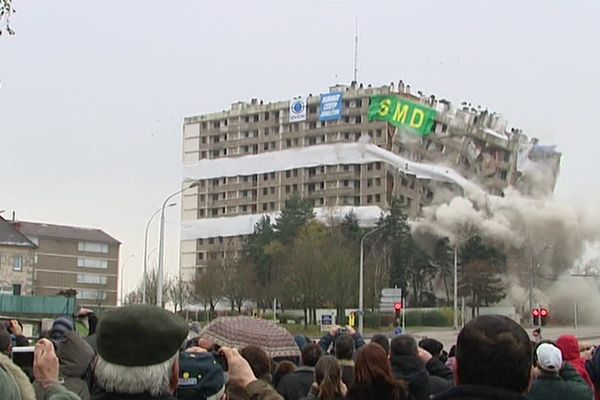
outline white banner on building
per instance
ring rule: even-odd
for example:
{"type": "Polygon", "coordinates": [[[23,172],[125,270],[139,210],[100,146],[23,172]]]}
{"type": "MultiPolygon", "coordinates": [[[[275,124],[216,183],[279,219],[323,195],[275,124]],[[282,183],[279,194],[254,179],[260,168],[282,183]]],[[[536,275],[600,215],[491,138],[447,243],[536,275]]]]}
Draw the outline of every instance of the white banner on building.
{"type": "Polygon", "coordinates": [[[303,98],[299,97],[290,101],[289,114],[289,122],[298,122],[305,121],[307,113],[306,110],[306,103],[303,98]]]}

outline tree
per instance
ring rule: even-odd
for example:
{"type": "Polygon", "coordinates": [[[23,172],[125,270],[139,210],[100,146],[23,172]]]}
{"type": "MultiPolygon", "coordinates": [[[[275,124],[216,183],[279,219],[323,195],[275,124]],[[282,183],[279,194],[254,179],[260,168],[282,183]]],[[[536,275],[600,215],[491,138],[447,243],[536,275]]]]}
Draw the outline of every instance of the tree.
{"type": "Polygon", "coordinates": [[[257,289],[255,299],[258,305],[264,309],[268,307],[272,300],[271,294],[273,285],[275,278],[277,266],[273,258],[273,248],[269,249],[271,242],[275,240],[275,233],[269,216],[263,216],[255,225],[253,234],[248,237],[243,246],[243,251],[242,262],[252,269],[257,289]]]}
{"type": "Polygon", "coordinates": [[[406,214],[404,212],[402,202],[398,199],[393,197],[390,207],[390,212],[386,215],[380,218],[379,224],[384,226],[380,233],[381,237],[385,239],[387,246],[389,246],[390,268],[390,285],[400,287],[406,294],[407,286],[406,268],[407,268],[405,253],[409,251],[413,243],[407,241],[410,237],[410,228],[406,214]]]}
{"type": "Polygon", "coordinates": [[[215,316],[215,310],[217,303],[224,297],[224,267],[222,263],[216,260],[211,260],[205,268],[203,272],[197,274],[193,282],[193,296],[206,307],[209,307],[211,319],[215,316]]]}
{"type": "Polygon", "coordinates": [[[0,0],[0,36],[4,31],[10,35],[14,35],[16,33],[11,29],[10,22],[11,15],[16,12],[12,5],[12,0],[0,0]]]}
{"type": "Polygon", "coordinates": [[[471,298],[470,302],[473,316],[478,314],[480,306],[492,304],[496,303],[505,297],[505,289],[501,278],[501,274],[506,271],[506,256],[494,247],[484,242],[480,236],[473,236],[463,247],[461,252],[462,266],[460,285],[461,293],[471,298]]]}
{"type": "Polygon", "coordinates": [[[448,244],[449,242],[448,238],[444,238],[436,240],[432,260],[437,269],[438,275],[441,279],[445,290],[446,302],[450,304],[450,293],[448,284],[448,280],[453,280],[453,252],[448,244]]]}
{"type": "Polygon", "coordinates": [[[246,300],[252,298],[255,276],[251,266],[247,265],[240,260],[237,259],[225,264],[224,271],[224,288],[223,295],[229,300],[232,312],[236,309],[241,314],[243,305],[246,300]]]}
{"type": "Polygon", "coordinates": [[[274,228],[277,234],[277,238],[284,244],[291,244],[297,236],[301,228],[315,217],[312,205],[308,200],[302,198],[295,192],[286,202],[285,207],[275,221],[274,228]]]}
{"type": "Polygon", "coordinates": [[[189,290],[189,286],[179,275],[169,280],[167,287],[167,292],[169,300],[173,303],[175,313],[182,310],[187,305],[190,295],[189,290]]]}
{"type": "MultiPolygon", "coordinates": [[[[151,268],[148,272],[146,278],[146,304],[156,305],[158,273],[156,268],[151,268]]],[[[143,297],[143,278],[134,291],[130,292],[126,295],[124,304],[141,304],[143,297]]],[[[169,290],[170,282],[167,280],[163,286],[163,307],[169,300],[169,290]]]]}
{"type": "Polygon", "coordinates": [[[299,305],[304,310],[305,322],[305,327],[311,319],[316,319],[316,308],[322,303],[324,282],[327,278],[327,272],[323,269],[324,257],[324,243],[327,233],[327,227],[321,223],[315,221],[311,221],[299,230],[297,238],[286,253],[285,262],[285,279],[281,283],[284,290],[281,294],[288,303],[299,305]]]}
{"type": "Polygon", "coordinates": [[[327,238],[321,245],[323,249],[322,253],[324,277],[326,284],[323,290],[324,297],[335,306],[337,313],[340,317],[345,315],[345,309],[354,305],[358,305],[359,256],[359,249],[354,240],[344,236],[343,231],[336,227],[330,227],[327,238]]]}
{"type": "Polygon", "coordinates": [[[432,263],[430,258],[419,246],[412,237],[404,241],[403,251],[404,255],[403,260],[405,276],[412,289],[413,303],[418,306],[433,306],[430,301],[433,291],[431,283],[436,274],[437,270],[432,263]],[[427,299],[424,298],[427,293],[427,299]]]}

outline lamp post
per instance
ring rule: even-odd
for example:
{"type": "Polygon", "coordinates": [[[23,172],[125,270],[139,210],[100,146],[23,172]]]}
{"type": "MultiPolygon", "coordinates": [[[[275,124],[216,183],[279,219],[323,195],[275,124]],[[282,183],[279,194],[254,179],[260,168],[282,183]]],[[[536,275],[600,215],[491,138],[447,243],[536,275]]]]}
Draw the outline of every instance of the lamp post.
{"type": "Polygon", "coordinates": [[[164,200],[161,210],[160,231],[159,238],[158,261],[157,293],[156,298],[157,302],[157,306],[162,308],[162,298],[163,278],[164,245],[164,241],[165,209],[169,200],[175,196],[183,192],[188,189],[193,188],[199,185],[199,181],[193,181],[190,185],[185,187],[170,195],[164,200]]]}
{"type": "Polygon", "coordinates": [[[360,251],[359,292],[359,309],[358,328],[358,332],[362,335],[363,331],[364,317],[364,254],[364,242],[367,237],[372,234],[378,231],[384,227],[384,224],[363,235],[360,242],[360,251]]]}
{"type": "Polygon", "coordinates": [[[123,263],[121,269],[121,288],[120,292],[121,302],[121,306],[123,306],[124,302],[124,277],[125,267],[128,261],[135,257],[134,253],[133,255],[132,253],[123,263]]]}
{"type": "MultiPolygon", "coordinates": [[[[163,208],[158,208],[152,215],[149,219],[147,223],[145,231],[144,250],[143,270],[142,293],[142,303],[146,305],[147,275],[147,245],[149,228],[151,223],[153,219],[163,208]]],[[[170,203],[165,207],[171,207],[176,205],[178,203],[170,203]]]]}
{"type": "Polygon", "coordinates": [[[454,250],[453,286],[453,326],[456,331],[458,328],[458,248],[465,242],[472,239],[476,234],[470,236],[455,243],[454,250]]]}

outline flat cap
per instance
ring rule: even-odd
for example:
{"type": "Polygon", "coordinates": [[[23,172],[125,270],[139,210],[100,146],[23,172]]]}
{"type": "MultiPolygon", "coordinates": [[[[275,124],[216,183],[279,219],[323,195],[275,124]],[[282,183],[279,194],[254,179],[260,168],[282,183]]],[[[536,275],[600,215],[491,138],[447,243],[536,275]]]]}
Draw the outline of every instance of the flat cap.
{"type": "Polygon", "coordinates": [[[150,305],[131,305],[119,308],[105,315],[100,321],[97,332],[97,340],[98,354],[105,360],[110,363],[123,366],[145,366],[159,364],[166,361],[177,353],[188,333],[188,325],[184,318],[158,307],[150,305]]]}

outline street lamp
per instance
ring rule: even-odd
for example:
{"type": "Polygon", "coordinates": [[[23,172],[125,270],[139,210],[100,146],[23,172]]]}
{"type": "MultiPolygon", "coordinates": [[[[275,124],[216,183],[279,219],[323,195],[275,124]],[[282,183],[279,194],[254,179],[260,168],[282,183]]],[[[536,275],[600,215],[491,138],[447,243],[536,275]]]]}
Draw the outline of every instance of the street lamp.
{"type": "Polygon", "coordinates": [[[455,243],[454,250],[453,286],[453,326],[456,331],[458,328],[458,250],[459,246],[466,242],[478,235],[474,234],[466,238],[461,240],[455,243]]]}
{"type": "Polygon", "coordinates": [[[164,200],[161,210],[160,230],[159,241],[158,266],[157,289],[157,293],[156,298],[157,302],[157,306],[162,308],[162,299],[163,277],[164,241],[165,209],[169,200],[175,196],[179,194],[188,189],[196,187],[200,184],[198,180],[192,182],[189,186],[185,187],[170,195],[164,200]]]}
{"type": "MultiPolygon", "coordinates": [[[[146,283],[147,277],[147,245],[149,228],[152,220],[163,208],[158,208],[152,215],[149,219],[147,223],[145,232],[144,251],[143,270],[142,293],[142,303],[146,305],[146,299],[147,281],[146,283]]],[[[167,205],[166,208],[171,207],[176,205],[177,203],[174,202],[167,205]]]]}
{"type": "Polygon", "coordinates": [[[364,242],[367,237],[385,227],[382,225],[363,235],[360,242],[360,255],[359,288],[359,309],[358,328],[358,332],[362,335],[363,331],[364,317],[364,281],[363,283],[364,275],[364,242]]]}
{"type": "Polygon", "coordinates": [[[135,257],[134,253],[133,255],[132,253],[123,263],[121,269],[121,288],[120,292],[121,302],[121,306],[123,306],[124,302],[124,296],[123,298],[124,292],[124,275],[125,267],[128,261],[135,257]]]}

